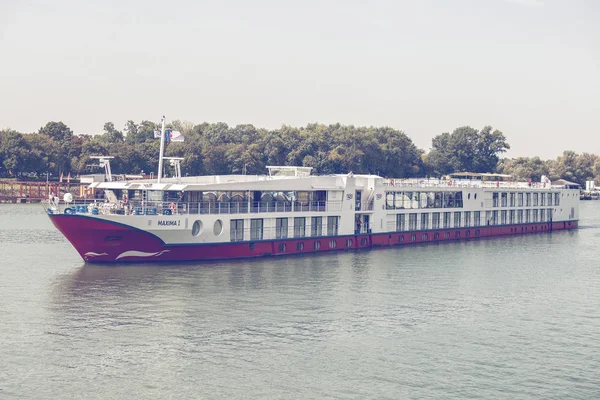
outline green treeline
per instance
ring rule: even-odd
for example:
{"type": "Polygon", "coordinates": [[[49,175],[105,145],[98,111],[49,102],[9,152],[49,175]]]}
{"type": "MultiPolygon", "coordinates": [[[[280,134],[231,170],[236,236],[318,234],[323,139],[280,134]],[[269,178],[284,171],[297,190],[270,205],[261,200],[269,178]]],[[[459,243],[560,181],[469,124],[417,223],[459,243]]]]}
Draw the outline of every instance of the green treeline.
{"type": "MultiPolygon", "coordinates": [[[[313,167],[316,174],[343,173],[370,173],[399,178],[408,177],[439,176],[453,172],[497,172],[511,174],[518,178],[539,180],[542,174],[554,179],[563,178],[581,183],[600,176],[600,159],[594,154],[578,154],[568,151],[555,160],[541,160],[537,158],[500,159],[500,155],[510,148],[502,132],[487,126],[479,130],[467,126],[458,128],[451,133],[442,133],[432,139],[431,149],[427,154],[416,146],[404,132],[387,127],[357,127],[353,126],[312,124],[300,128],[284,126],[273,131],[248,125],[229,126],[224,123],[204,123],[197,125],[188,122],[174,121],[166,127],[179,131],[185,136],[185,142],[166,143],[165,156],[185,157],[181,168],[184,175],[203,175],[236,173],[265,174],[267,165],[292,165],[313,167]]],[[[83,174],[99,171],[91,166],[90,156],[107,155],[115,157],[111,165],[114,174],[132,174],[157,172],[160,141],[154,138],[154,131],[159,130],[159,124],[149,121],[140,122],[128,121],[121,132],[110,122],[104,124],[103,133],[94,135],[74,135],[71,129],[62,122],[49,122],[36,133],[24,134],[10,129],[0,130],[0,177],[41,176],[50,173],[54,176],[83,174]]]]}

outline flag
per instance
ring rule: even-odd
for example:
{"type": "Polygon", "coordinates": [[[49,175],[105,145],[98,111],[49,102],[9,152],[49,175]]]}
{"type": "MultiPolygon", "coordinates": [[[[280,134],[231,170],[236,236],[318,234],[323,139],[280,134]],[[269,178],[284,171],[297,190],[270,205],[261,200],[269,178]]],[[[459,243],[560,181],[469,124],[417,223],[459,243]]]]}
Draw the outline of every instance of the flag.
{"type": "Polygon", "coordinates": [[[161,136],[161,131],[157,130],[158,131],[154,131],[154,138],[160,138],[161,136]]]}
{"type": "Polygon", "coordinates": [[[182,142],[184,141],[184,137],[181,132],[177,131],[169,131],[169,133],[168,140],[172,142],[182,142]]]}
{"type": "Polygon", "coordinates": [[[61,173],[60,177],[59,182],[62,182],[63,180],[63,173],[61,173]]]}

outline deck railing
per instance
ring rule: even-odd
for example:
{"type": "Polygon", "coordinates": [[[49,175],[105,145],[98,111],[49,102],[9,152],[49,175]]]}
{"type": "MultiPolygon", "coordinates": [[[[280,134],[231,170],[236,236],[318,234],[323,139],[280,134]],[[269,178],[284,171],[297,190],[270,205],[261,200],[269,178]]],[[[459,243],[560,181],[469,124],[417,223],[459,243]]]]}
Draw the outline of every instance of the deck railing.
{"type": "Polygon", "coordinates": [[[286,212],[327,212],[342,211],[342,201],[312,201],[302,202],[298,201],[292,202],[277,201],[273,202],[162,202],[135,200],[126,203],[122,202],[114,203],[87,200],[69,204],[61,202],[52,204],[48,212],[72,214],[134,215],[166,215],[231,214],[275,213],[286,212]]]}

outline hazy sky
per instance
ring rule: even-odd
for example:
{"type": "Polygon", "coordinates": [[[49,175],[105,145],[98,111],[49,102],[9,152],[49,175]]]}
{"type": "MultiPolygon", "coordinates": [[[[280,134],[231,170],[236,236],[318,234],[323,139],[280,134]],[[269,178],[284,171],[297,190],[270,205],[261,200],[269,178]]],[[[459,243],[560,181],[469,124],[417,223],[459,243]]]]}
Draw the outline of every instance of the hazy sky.
{"type": "Polygon", "coordinates": [[[600,153],[600,0],[491,0],[299,1],[99,0],[0,0],[0,128],[11,128],[23,132],[37,131],[45,122],[62,120],[77,133],[101,133],[104,122],[112,121],[121,129],[127,120],[181,119],[196,123],[224,121],[230,125],[249,123],[259,127],[276,128],[284,124],[299,126],[312,122],[383,126],[401,129],[421,148],[429,150],[433,136],[466,124],[478,128],[489,124],[503,131],[513,149],[507,155],[554,158],[567,149],[600,153]]]}

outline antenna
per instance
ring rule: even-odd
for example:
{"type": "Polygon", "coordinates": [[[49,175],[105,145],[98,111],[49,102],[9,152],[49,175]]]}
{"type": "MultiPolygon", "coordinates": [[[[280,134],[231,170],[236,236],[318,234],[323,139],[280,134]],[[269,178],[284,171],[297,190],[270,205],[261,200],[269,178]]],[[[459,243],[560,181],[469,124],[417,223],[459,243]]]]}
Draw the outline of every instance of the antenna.
{"type": "Polygon", "coordinates": [[[93,165],[105,169],[105,174],[107,181],[111,182],[112,180],[112,174],[110,164],[110,160],[114,158],[115,157],[109,156],[91,156],[88,158],[94,159],[98,159],[99,161],[98,165],[93,165]]]}
{"type": "Polygon", "coordinates": [[[169,160],[171,166],[175,167],[175,172],[176,172],[175,176],[179,181],[181,178],[181,162],[185,159],[181,157],[164,157],[165,160],[169,160]]]}
{"type": "Polygon", "coordinates": [[[162,175],[163,161],[164,145],[165,139],[164,141],[165,129],[165,116],[163,116],[161,120],[162,128],[161,126],[160,147],[159,162],[157,178],[157,183],[159,183],[160,185],[162,175]]]}

